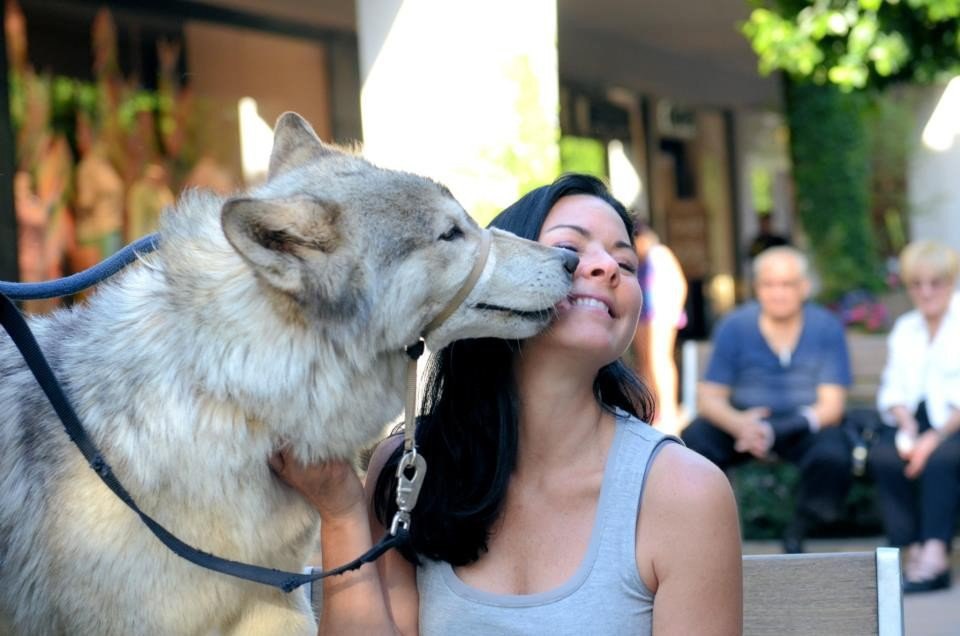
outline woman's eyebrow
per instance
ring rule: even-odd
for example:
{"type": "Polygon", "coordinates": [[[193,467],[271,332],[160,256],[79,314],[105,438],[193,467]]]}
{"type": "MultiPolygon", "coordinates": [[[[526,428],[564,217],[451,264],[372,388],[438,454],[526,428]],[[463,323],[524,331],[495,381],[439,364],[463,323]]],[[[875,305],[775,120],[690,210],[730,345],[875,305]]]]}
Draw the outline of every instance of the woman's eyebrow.
{"type": "MultiPolygon", "coordinates": [[[[580,226],[569,224],[559,224],[542,230],[544,234],[560,229],[567,229],[572,230],[586,238],[590,238],[592,236],[590,232],[584,228],[580,226]]],[[[624,241],[618,241],[612,246],[616,249],[625,249],[634,252],[634,248],[631,243],[624,241]]]]}
{"type": "Polygon", "coordinates": [[[545,234],[559,229],[569,229],[574,231],[580,234],[585,237],[590,237],[590,233],[583,227],[569,224],[559,224],[543,230],[545,234]]]}

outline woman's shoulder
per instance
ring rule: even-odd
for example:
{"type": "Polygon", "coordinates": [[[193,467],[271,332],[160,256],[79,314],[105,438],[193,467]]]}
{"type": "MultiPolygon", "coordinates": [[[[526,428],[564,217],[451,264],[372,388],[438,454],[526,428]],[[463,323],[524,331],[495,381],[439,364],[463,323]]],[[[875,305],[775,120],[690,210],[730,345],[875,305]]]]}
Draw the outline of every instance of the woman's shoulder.
{"type": "Polygon", "coordinates": [[[675,485],[679,490],[673,494],[683,496],[688,489],[690,495],[698,496],[706,489],[711,497],[718,491],[729,490],[729,482],[723,472],[703,456],[687,448],[679,438],[664,432],[623,411],[618,410],[619,422],[625,434],[639,439],[658,448],[649,468],[650,472],[646,489],[657,488],[655,483],[663,475],[665,483],[680,480],[675,485]]]}
{"type": "Polygon", "coordinates": [[[718,504],[724,507],[733,501],[733,493],[727,476],[712,462],[681,444],[666,444],[655,457],[649,469],[644,504],[649,507],[661,508],[672,516],[678,515],[690,519],[713,515],[710,511],[720,512],[718,504]]]}
{"type": "Polygon", "coordinates": [[[718,622],[729,626],[719,628],[724,633],[732,633],[740,621],[742,579],[739,523],[735,500],[727,478],[716,466],[701,456],[678,444],[664,445],[653,463],[638,515],[636,551],[640,573],[647,585],[657,596],[657,607],[666,614],[672,614],[670,622],[677,626],[678,633],[703,633],[718,622]],[[686,611],[692,603],[709,608],[705,614],[697,615],[686,611]]]}
{"type": "Polygon", "coordinates": [[[922,334],[924,329],[922,313],[915,309],[911,309],[895,319],[887,340],[895,341],[915,333],[922,334]]]}

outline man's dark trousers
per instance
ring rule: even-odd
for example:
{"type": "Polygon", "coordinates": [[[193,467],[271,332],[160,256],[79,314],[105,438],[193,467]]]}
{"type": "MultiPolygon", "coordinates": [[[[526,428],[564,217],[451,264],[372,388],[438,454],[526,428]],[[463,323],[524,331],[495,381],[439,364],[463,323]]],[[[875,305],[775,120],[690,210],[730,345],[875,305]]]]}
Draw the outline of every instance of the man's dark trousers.
{"type": "MultiPolygon", "coordinates": [[[[776,457],[795,464],[800,472],[800,481],[796,495],[796,507],[791,527],[793,532],[801,536],[816,522],[831,522],[840,518],[844,512],[845,500],[852,482],[852,449],[850,439],[841,426],[826,427],[815,433],[806,430],[776,437],[771,451],[776,457]]],[[[688,447],[709,459],[723,470],[757,458],[750,454],[738,452],[734,449],[734,438],[704,418],[697,418],[682,432],[681,437],[688,447]]]]}

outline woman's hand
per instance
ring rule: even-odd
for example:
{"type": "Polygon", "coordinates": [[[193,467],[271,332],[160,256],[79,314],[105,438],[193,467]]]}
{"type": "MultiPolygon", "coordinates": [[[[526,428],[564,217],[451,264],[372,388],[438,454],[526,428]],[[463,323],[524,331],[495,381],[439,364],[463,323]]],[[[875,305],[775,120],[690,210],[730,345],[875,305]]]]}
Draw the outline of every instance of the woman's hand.
{"type": "Polygon", "coordinates": [[[895,438],[895,445],[900,458],[908,462],[910,461],[917,439],[919,425],[912,413],[902,406],[897,406],[890,409],[897,425],[897,432],[895,438]]]}
{"type": "Polygon", "coordinates": [[[934,429],[929,429],[922,434],[918,436],[913,448],[910,453],[909,460],[904,470],[904,474],[910,479],[914,479],[922,473],[930,456],[938,446],[941,440],[940,433],[934,429]]]}
{"type": "MultiPolygon", "coordinates": [[[[349,562],[370,549],[373,545],[365,495],[360,480],[350,462],[341,460],[305,465],[301,464],[289,450],[282,449],[270,457],[269,464],[278,478],[302,494],[320,514],[320,540],[323,569],[329,570],[349,562]]],[[[416,633],[418,602],[414,568],[398,554],[391,551],[380,560],[392,559],[405,568],[403,585],[396,587],[404,594],[403,603],[392,610],[387,606],[399,597],[394,583],[387,594],[381,581],[377,564],[368,563],[356,570],[323,579],[323,610],[320,615],[319,634],[399,634],[392,611],[404,618],[412,627],[409,633],[416,633]]]]}
{"type": "Polygon", "coordinates": [[[326,462],[308,465],[302,465],[287,449],[281,449],[271,456],[269,463],[275,475],[287,484],[302,494],[317,511],[323,520],[330,520],[356,513],[358,508],[365,510],[365,503],[363,487],[351,463],[344,460],[333,460],[326,462]]]}

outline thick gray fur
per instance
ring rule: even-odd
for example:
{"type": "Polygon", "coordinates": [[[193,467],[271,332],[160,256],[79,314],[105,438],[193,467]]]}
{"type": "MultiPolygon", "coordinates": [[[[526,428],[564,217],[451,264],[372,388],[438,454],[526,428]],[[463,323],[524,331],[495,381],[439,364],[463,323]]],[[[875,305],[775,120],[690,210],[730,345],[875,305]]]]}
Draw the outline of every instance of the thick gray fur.
{"type": "MultiPolygon", "coordinates": [[[[306,503],[269,473],[267,458],[285,443],[304,461],[350,456],[401,411],[406,357],[402,351],[454,294],[472,266],[481,231],[444,187],[425,178],[376,167],[356,155],[322,144],[304,120],[290,112],[279,119],[267,183],[229,200],[200,192],[187,193],[161,220],[161,248],[115,277],[82,305],[31,319],[32,328],[92,438],[141,507],[187,543],[230,559],[298,572],[315,548],[317,516],[306,503]],[[452,241],[439,238],[456,225],[463,233],[452,241]]],[[[73,446],[6,334],[0,337],[0,635],[313,634],[316,628],[305,598],[204,570],[170,553],[100,481],[73,446]]],[[[478,302],[526,312],[550,308],[569,291],[570,276],[558,251],[496,231],[489,261],[479,282],[458,311],[427,340],[431,349],[465,336],[529,337],[545,326],[546,318],[476,308],[478,302]]]]}

